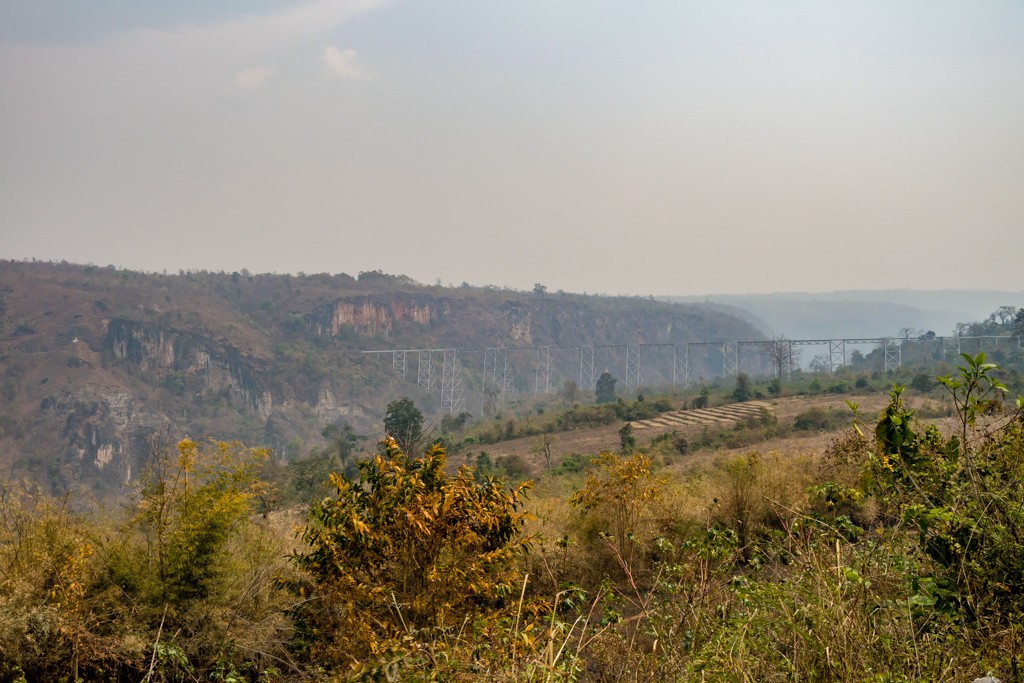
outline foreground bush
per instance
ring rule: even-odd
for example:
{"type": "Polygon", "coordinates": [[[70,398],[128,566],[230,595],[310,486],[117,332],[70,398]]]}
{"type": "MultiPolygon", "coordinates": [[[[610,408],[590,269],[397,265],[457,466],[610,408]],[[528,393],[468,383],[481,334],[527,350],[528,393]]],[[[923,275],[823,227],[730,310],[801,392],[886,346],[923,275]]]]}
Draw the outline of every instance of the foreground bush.
{"type": "Polygon", "coordinates": [[[336,494],[314,505],[303,538],[309,549],[295,555],[294,562],[307,578],[294,586],[305,601],[295,611],[299,647],[310,661],[336,671],[367,672],[406,668],[406,678],[438,657],[438,649],[466,628],[476,629],[490,617],[489,629],[521,594],[524,578],[516,561],[528,546],[519,533],[525,519],[522,509],[524,487],[509,491],[493,480],[477,483],[470,469],[462,466],[453,477],[445,473],[446,453],[437,445],[420,458],[402,454],[394,440],[385,440],[385,453],[361,463],[358,481],[332,474],[336,494]]]}
{"type": "Polygon", "coordinates": [[[282,592],[275,588],[275,574],[283,568],[281,534],[251,519],[254,498],[261,486],[255,474],[266,454],[236,444],[216,442],[204,447],[185,439],[174,449],[158,449],[132,503],[121,519],[103,520],[73,512],[32,492],[5,487],[0,494],[0,680],[77,681],[202,680],[217,676],[238,681],[272,680],[287,668],[289,632],[282,592]]]}

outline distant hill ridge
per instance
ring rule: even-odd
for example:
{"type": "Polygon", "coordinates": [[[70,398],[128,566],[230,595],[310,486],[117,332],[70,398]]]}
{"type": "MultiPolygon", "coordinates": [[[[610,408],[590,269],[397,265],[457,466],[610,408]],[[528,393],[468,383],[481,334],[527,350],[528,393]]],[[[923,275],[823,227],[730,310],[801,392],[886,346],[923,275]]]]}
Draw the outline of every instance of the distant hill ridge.
{"type": "Polygon", "coordinates": [[[720,294],[692,297],[666,296],[662,299],[669,301],[725,306],[750,322],[773,334],[780,334],[790,338],[833,338],[867,336],[895,336],[908,329],[922,333],[930,330],[939,335],[951,335],[957,324],[983,319],[1001,305],[1024,305],[1024,292],[985,290],[850,290],[826,293],[720,294]]]}

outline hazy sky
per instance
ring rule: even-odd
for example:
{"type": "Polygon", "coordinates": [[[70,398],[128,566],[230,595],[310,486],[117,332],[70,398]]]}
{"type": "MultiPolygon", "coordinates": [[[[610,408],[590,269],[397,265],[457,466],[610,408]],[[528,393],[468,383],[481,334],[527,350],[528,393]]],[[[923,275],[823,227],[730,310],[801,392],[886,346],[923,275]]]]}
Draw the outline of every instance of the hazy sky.
{"type": "Polygon", "coordinates": [[[579,291],[644,294],[951,287],[1022,289],[1024,252],[1024,2],[863,1],[831,2],[483,0],[217,0],[4,0],[0,5],[0,257],[92,262],[153,271],[187,269],[354,273],[378,268],[420,280],[579,291]]]}

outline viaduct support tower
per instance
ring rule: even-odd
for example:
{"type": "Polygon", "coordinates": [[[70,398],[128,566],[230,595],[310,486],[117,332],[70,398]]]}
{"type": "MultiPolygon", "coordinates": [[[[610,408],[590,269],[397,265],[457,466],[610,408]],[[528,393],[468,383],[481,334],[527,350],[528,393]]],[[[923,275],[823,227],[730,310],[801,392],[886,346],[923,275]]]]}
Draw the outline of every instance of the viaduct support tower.
{"type": "Polygon", "coordinates": [[[902,340],[898,339],[890,339],[888,338],[883,340],[884,354],[884,370],[888,373],[896,370],[901,367],[902,351],[902,340]]]}
{"type": "Polygon", "coordinates": [[[625,386],[639,387],[643,386],[643,345],[637,345],[632,346],[627,345],[625,350],[626,352],[626,371],[625,386]]]}
{"type": "Polygon", "coordinates": [[[593,390],[596,384],[594,365],[594,355],[595,351],[594,346],[579,346],[579,380],[578,385],[581,389],[588,390],[593,390]]]}
{"type": "Polygon", "coordinates": [[[508,356],[509,349],[504,347],[484,348],[484,370],[482,378],[482,394],[481,413],[483,413],[487,401],[492,400],[495,406],[502,405],[512,397],[514,389],[512,372],[508,356]]]}
{"type": "Polygon", "coordinates": [[[739,343],[734,341],[732,342],[724,342],[721,348],[723,360],[723,376],[728,377],[736,376],[739,371],[739,343]]]}
{"type": "Polygon", "coordinates": [[[545,347],[537,347],[536,352],[535,375],[534,391],[535,395],[551,393],[552,373],[551,353],[552,347],[547,346],[545,347]]]}
{"type": "Polygon", "coordinates": [[[690,347],[688,343],[680,349],[678,345],[673,345],[673,387],[677,386],[681,383],[684,387],[689,387],[691,381],[690,374],[690,347]]]}
{"type": "Polygon", "coordinates": [[[461,366],[458,349],[443,349],[443,360],[441,394],[441,407],[451,415],[456,415],[465,410],[463,391],[461,366]]]}
{"type": "Polygon", "coordinates": [[[846,365],[846,344],[845,340],[829,340],[829,370],[831,374],[835,373],[836,369],[846,365]]]}
{"type": "Polygon", "coordinates": [[[433,351],[429,349],[421,349],[417,351],[418,355],[418,362],[417,383],[419,387],[428,390],[433,389],[435,385],[435,380],[433,372],[433,351]]]}

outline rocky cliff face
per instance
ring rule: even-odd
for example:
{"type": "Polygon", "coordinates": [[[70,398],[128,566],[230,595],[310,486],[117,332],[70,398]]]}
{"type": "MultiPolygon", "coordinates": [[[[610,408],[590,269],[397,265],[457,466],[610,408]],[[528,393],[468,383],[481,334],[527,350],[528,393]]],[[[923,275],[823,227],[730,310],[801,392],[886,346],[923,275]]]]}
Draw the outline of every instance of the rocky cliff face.
{"type": "Polygon", "coordinates": [[[403,295],[389,296],[363,296],[342,298],[321,306],[305,318],[307,330],[314,335],[325,336],[338,336],[347,331],[363,336],[386,338],[392,337],[395,327],[407,324],[426,326],[442,322],[451,310],[451,300],[423,295],[403,295]]]}
{"type": "Polygon", "coordinates": [[[97,390],[84,388],[78,392],[46,397],[40,403],[41,412],[54,418],[61,426],[60,437],[64,444],[66,456],[83,466],[95,468],[106,473],[106,479],[126,485],[131,479],[137,458],[131,456],[138,450],[145,447],[145,439],[160,423],[159,417],[135,409],[132,393],[117,389],[97,390]]]}
{"type": "Polygon", "coordinates": [[[147,455],[153,437],[166,431],[168,439],[188,435],[196,417],[204,412],[225,412],[225,406],[250,420],[267,421],[275,407],[266,362],[250,356],[228,342],[208,334],[118,317],[96,321],[106,334],[75,336],[67,343],[47,344],[44,337],[35,341],[43,350],[15,360],[15,365],[46,375],[37,380],[21,383],[19,394],[42,394],[35,414],[26,414],[23,420],[46,432],[35,439],[34,446],[52,449],[61,466],[48,468],[52,485],[66,486],[72,481],[99,477],[108,487],[126,484],[137,474],[147,455]],[[68,348],[63,378],[48,361],[63,357],[62,347],[68,348]],[[93,337],[92,347],[84,340],[93,337]],[[28,365],[38,358],[36,368],[28,365]]]}
{"type": "Polygon", "coordinates": [[[183,393],[188,390],[194,393],[229,391],[239,404],[266,419],[273,407],[273,395],[265,378],[266,366],[224,340],[218,340],[206,334],[178,330],[155,324],[116,318],[108,321],[104,347],[130,372],[167,386],[174,392],[183,393]]]}

